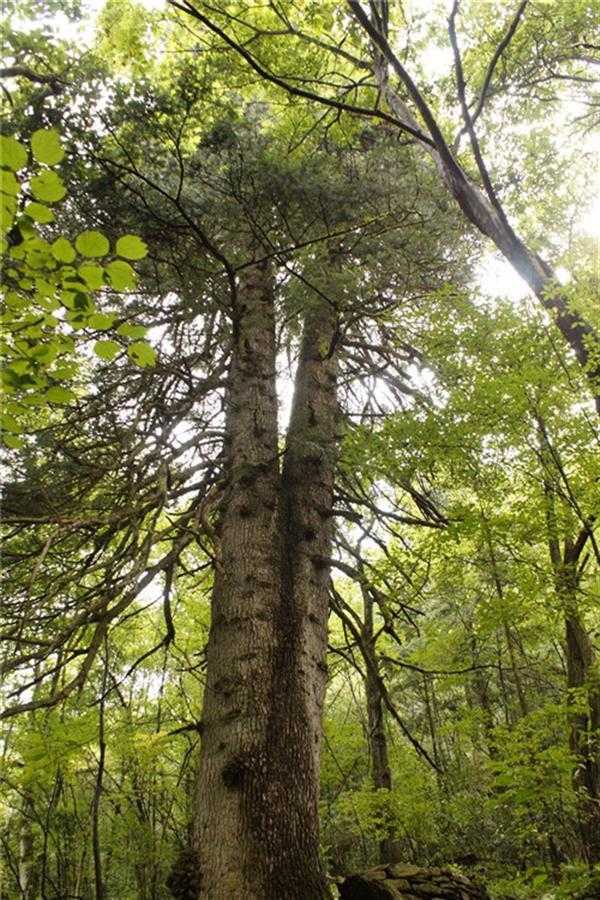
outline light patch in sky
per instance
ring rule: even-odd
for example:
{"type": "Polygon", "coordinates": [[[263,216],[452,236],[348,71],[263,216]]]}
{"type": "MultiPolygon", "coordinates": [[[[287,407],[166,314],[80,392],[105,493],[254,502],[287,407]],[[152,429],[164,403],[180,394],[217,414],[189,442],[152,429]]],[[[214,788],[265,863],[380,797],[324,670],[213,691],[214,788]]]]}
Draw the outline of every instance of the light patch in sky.
{"type": "MultiPolygon", "coordinates": [[[[86,47],[90,47],[94,41],[96,30],[96,19],[104,7],[106,0],[88,0],[82,5],[83,15],[81,21],[71,22],[65,14],[57,13],[54,17],[52,23],[53,31],[62,39],[78,42],[86,47]]],[[[149,11],[155,11],[167,7],[166,0],[138,0],[138,5],[149,11]]]]}
{"type": "Polygon", "coordinates": [[[478,281],[483,291],[488,295],[506,298],[516,304],[532,294],[528,285],[515,270],[499,253],[494,252],[488,254],[482,261],[479,268],[478,281]]]}
{"type": "MultiPolygon", "coordinates": [[[[582,231],[589,235],[600,237],[600,192],[598,192],[586,213],[582,217],[579,223],[582,231]]],[[[600,182],[600,160],[598,165],[599,173],[597,182],[600,182]]]]}
{"type": "Polygon", "coordinates": [[[588,235],[600,238],[600,132],[595,132],[587,134],[583,142],[583,149],[590,155],[593,162],[593,177],[591,178],[592,192],[587,208],[579,220],[578,225],[583,232],[588,235]]]}
{"type": "Polygon", "coordinates": [[[286,370],[280,369],[277,380],[277,393],[279,405],[279,427],[280,431],[285,432],[289,424],[291,413],[293,400],[294,384],[290,373],[286,370]]]}

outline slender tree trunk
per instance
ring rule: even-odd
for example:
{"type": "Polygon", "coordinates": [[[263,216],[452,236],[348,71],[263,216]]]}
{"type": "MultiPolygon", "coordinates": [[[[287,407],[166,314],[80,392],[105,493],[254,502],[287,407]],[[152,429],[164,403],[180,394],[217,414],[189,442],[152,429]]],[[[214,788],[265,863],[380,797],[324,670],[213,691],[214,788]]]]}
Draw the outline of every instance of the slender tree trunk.
{"type": "Polygon", "coordinates": [[[104,900],[105,894],[102,867],[102,857],[100,837],[100,805],[103,788],[103,782],[106,752],[105,729],[105,696],[107,684],[108,668],[108,660],[105,648],[104,672],[102,686],[102,694],[99,706],[99,732],[98,736],[99,750],[98,764],[94,794],[92,804],[92,845],[94,872],[95,900],[104,900]]]}
{"type": "Polygon", "coordinates": [[[27,790],[24,794],[22,817],[19,838],[19,866],[18,873],[19,877],[20,897],[24,900],[34,900],[38,895],[39,886],[35,863],[35,843],[33,830],[34,808],[32,794],[27,790]]]}
{"type": "Polygon", "coordinates": [[[567,668],[567,683],[569,690],[579,693],[575,701],[580,708],[570,715],[570,747],[577,760],[573,775],[573,783],[578,795],[579,815],[579,825],[584,857],[589,864],[600,863],[600,690],[594,683],[593,675],[594,655],[592,644],[578,612],[576,601],[576,574],[573,565],[570,572],[567,566],[557,577],[557,590],[565,607],[565,637],[567,668]],[[585,697],[585,707],[581,709],[582,691],[585,697]]]}
{"type": "Polygon", "coordinates": [[[561,542],[556,507],[557,493],[554,472],[555,468],[563,472],[559,456],[552,446],[543,418],[536,414],[543,476],[545,509],[549,554],[553,571],[555,592],[564,613],[565,633],[565,653],[568,689],[577,695],[571,697],[580,709],[569,716],[569,743],[576,760],[573,775],[573,784],[578,796],[579,820],[583,857],[591,864],[600,862],[600,690],[593,647],[580,615],[578,596],[584,565],[581,561],[586,545],[592,534],[592,523],[584,525],[574,541],[568,534],[561,542]],[[587,704],[580,708],[584,696],[587,704]]]}
{"type": "Polygon", "coordinates": [[[320,864],[317,809],[321,712],[326,676],[325,662],[329,572],[320,560],[329,556],[335,432],[335,366],[331,334],[323,333],[324,314],[307,316],[283,471],[279,472],[273,283],[267,265],[248,266],[239,280],[227,416],[228,484],[222,510],[207,658],[195,834],[201,898],[259,900],[320,900],[328,895],[320,864]]]}
{"type": "MultiPolygon", "coordinates": [[[[276,885],[273,897],[305,899],[329,896],[319,862],[319,823],[318,810],[323,707],[327,676],[326,664],[330,569],[325,560],[330,559],[333,528],[333,486],[337,449],[338,412],[336,390],[337,380],[336,337],[337,315],[329,305],[322,303],[309,309],[305,319],[282,476],[281,502],[282,564],[282,594],[278,620],[279,634],[278,657],[276,661],[274,703],[277,726],[270,736],[274,771],[282,792],[276,799],[284,811],[285,828],[292,828],[294,853],[303,853],[295,883],[276,885]],[[294,789],[290,792],[290,773],[293,777],[294,789]]],[[[281,830],[279,852],[284,859],[291,851],[281,830]]]]}
{"type": "MultiPolygon", "coordinates": [[[[382,697],[377,672],[367,665],[365,669],[365,688],[367,711],[369,745],[371,761],[371,775],[373,786],[376,790],[392,791],[392,775],[389,760],[388,745],[382,697]]],[[[363,636],[370,649],[374,665],[377,666],[377,659],[375,649],[375,641],[373,611],[373,599],[363,587],[364,623],[363,636]]],[[[385,826],[385,834],[379,842],[379,859],[381,863],[397,862],[397,844],[394,838],[394,830],[390,815],[385,826]]]]}
{"type": "Polygon", "coordinates": [[[431,740],[432,750],[432,756],[439,770],[436,773],[441,792],[444,790],[444,779],[440,776],[446,767],[446,761],[442,752],[437,731],[437,721],[438,721],[436,700],[435,683],[433,676],[427,675],[423,675],[422,681],[426,715],[431,740]]]}
{"type": "Polygon", "coordinates": [[[527,716],[529,711],[526,697],[516,660],[514,649],[514,639],[509,624],[506,611],[505,593],[490,529],[482,507],[481,512],[484,524],[483,530],[488,552],[493,582],[500,605],[500,611],[511,667],[515,687],[519,704],[520,712],[522,717],[527,716]]]}
{"type": "MultiPolygon", "coordinates": [[[[303,709],[309,731],[315,784],[312,789],[318,791],[320,752],[322,729],[321,720],[327,676],[326,658],[330,568],[325,561],[330,558],[333,532],[333,485],[338,443],[337,364],[335,344],[337,317],[334,310],[324,302],[309,311],[305,321],[282,477],[282,532],[284,537],[283,570],[282,634],[283,666],[286,672],[294,673],[300,693],[297,699],[303,709]],[[293,643],[284,638],[288,635],[294,638],[293,643]]],[[[288,716],[296,717],[294,701],[287,697],[288,716]]]]}
{"type": "Polygon", "coordinates": [[[475,702],[482,714],[482,723],[486,738],[488,751],[493,753],[493,731],[495,724],[489,689],[489,676],[486,670],[480,668],[481,657],[473,622],[469,621],[466,625],[468,630],[473,672],[469,688],[475,702]]]}

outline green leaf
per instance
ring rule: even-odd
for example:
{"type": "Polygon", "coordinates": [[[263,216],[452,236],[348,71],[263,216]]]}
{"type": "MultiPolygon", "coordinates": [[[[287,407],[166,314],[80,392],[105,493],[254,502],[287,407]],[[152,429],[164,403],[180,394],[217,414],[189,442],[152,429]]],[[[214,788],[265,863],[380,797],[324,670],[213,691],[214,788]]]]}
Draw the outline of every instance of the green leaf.
{"type": "Polygon", "coordinates": [[[4,167],[17,171],[26,165],[28,156],[26,147],[13,137],[9,136],[0,136],[0,164],[4,167]]]}
{"type": "MultiPolygon", "coordinates": [[[[78,369],[77,363],[72,362],[68,363],[64,362],[54,368],[53,375],[57,378],[68,380],[76,375],[78,369]]],[[[67,351],[72,350],[74,346],[74,341],[71,345],[65,348],[67,351]]],[[[63,344],[65,340],[63,336],[63,344]]]]}
{"type": "Polygon", "coordinates": [[[115,315],[97,313],[90,317],[87,323],[88,327],[95,330],[105,330],[111,328],[115,319],[115,315]]]}
{"type": "Polygon", "coordinates": [[[134,338],[142,338],[147,334],[148,328],[141,325],[135,325],[127,323],[124,323],[117,328],[117,333],[125,337],[134,338]]]}
{"type": "Polygon", "coordinates": [[[121,260],[117,260],[110,263],[106,266],[106,272],[112,286],[115,290],[126,290],[135,287],[136,280],[135,272],[129,264],[121,260]]]}
{"type": "Polygon", "coordinates": [[[58,354],[60,349],[56,342],[54,342],[41,344],[32,351],[32,357],[41,363],[48,364],[54,361],[58,354]]]}
{"type": "Polygon", "coordinates": [[[58,404],[67,404],[76,397],[76,394],[70,389],[58,386],[53,386],[47,390],[45,395],[47,400],[50,402],[58,404]]]}
{"type": "Polygon", "coordinates": [[[6,232],[10,230],[14,222],[17,209],[17,203],[16,198],[5,195],[0,195],[0,228],[2,232],[6,232]]]}
{"type": "Polygon", "coordinates": [[[79,310],[70,311],[65,315],[66,320],[70,325],[73,329],[79,330],[83,329],[87,324],[87,316],[83,312],[79,310]]]}
{"type": "Polygon", "coordinates": [[[0,415],[0,428],[4,431],[8,431],[12,433],[18,433],[22,431],[22,428],[14,417],[7,413],[3,413],[5,414],[0,415]]]}
{"type": "Polygon", "coordinates": [[[78,252],[83,256],[96,258],[105,256],[109,252],[110,246],[108,239],[100,232],[92,230],[81,232],[75,241],[75,246],[78,252]]]}
{"type": "Polygon", "coordinates": [[[5,194],[12,196],[17,196],[19,189],[19,184],[13,172],[5,169],[0,169],[0,190],[5,194]]]}
{"type": "Polygon", "coordinates": [[[30,368],[30,364],[28,360],[21,359],[17,359],[6,366],[6,368],[11,370],[18,374],[23,374],[30,368]]]}
{"type": "Polygon", "coordinates": [[[156,359],[156,351],[147,342],[139,341],[130,345],[127,352],[131,359],[139,366],[143,367],[154,366],[156,359]]]}
{"type": "Polygon", "coordinates": [[[60,177],[54,171],[47,171],[33,177],[30,182],[30,187],[33,194],[37,199],[46,202],[56,202],[62,199],[66,194],[66,189],[60,177]]]}
{"type": "Polygon", "coordinates": [[[147,245],[137,236],[128,234],[118,239],[116,243],[116,254],[126,259],[136,260],[144,258],[148,252],[147,245]]]}
{"type": "Polygon", "coordinates": [[[61,144],[60,137],[57,131],[52,129],[40,129],[35,131],[31,137],[31,147],[33,155],[36,160],[47,165],[55,165],[64,157],[65,152],[61,144]]]}
{"type": "Polygon", "coordinates": [[[104,271],[101,266],[94,264],[83,264],[78,269],[79,274],[89,288],[93,290],[98,290],[104,286],[104,271]]]}
{"type": "Polygon", "coordinates": [[[118,354],[121,349],[120,345],[116,341],[105,340],[96,342],[94,349],[95,354],[103,359],[111,360],[118,354]]]}
{"type": "Polygon", "coordinates": [[[69,263],[75,259],[76,253],[71,243],[65,237],[60,237],[52,243],[51,248],[52,255],[59,261],[69,263]]]}
{"type": "Polygon", "coordinates": [[[8,447],[12,449],[16,449],[20,448],[24,446],[24,441],[16,435],[12,434],[3,434],[2,439],[3,443],[8,447]]]}
{"type": "Polygon", "coordinates": [[[55,218],[54,212],[48,207],[42,204],[35,202],[29,202],[24,209],[25,214],[35,221],[42,224],[47,224],[53,222],[55,218]]]}
{"type": "Polygon", "coordinates": [[[90,314],[95,312],[95,305],[92,298],[89,294],[82,292],[86,289],[82,285],[83,290],[78,290],[74,296],[73,308],[78,312],[82,312],[90,314]]]}

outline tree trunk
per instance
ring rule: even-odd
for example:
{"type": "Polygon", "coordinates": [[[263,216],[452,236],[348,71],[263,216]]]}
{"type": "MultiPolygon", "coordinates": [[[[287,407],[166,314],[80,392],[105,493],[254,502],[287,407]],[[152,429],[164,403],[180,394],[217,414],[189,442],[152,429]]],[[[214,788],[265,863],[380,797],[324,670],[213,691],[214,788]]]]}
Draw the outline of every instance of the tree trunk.
{"type": "Polygon", "coordinates": [[[33,829],[34,813],[33,797],[27,789],[23,794],[23,808],[19,839],[19,866],[18,871],[20,894],[21,900],[34,900],[38,895],[39,886],[35,863],[35,845],[33,829]]]}
{"type": "Polygon", "coordinates": [[[329,555],[335,428],[335,364],[331,349],[333,334],[323,333],[324,314],[308,315],[302,346],[284,465],[280,476],[278,447],[273,280],[266,264],[246,268],[238,286],[227,417],[228,484],[222,510],[207,658],[195,833],[201,898],[260,900],[320,900],[328,895],[319,857],[318,789],[321,712],[326,676],[325,662],[329,572],[318,560],[329,555]]]}
{"type": "Polygon", "coordinates": [[[306,786],[311,791],[315,822],[317,817],[322,727],[322,713],[327,677],[327,626],[329,607],[330,555],[333,532],[333,490],[338,441],[337,362],[335,339],[337,332],[337,314],[325,301],[308,311],[305,320],[282,476],[283,589],[280,624],[282,640],[281,676],[293,679],[288,685],[289,693],[279,693],[285,704],[290,728],[301,720],[307,729],[314,782],[306,786]]]}
{"type": "Polygon", "coordinates": [[[555,592],[563,611],[565,627],[565,652],[567,675],[567,686],[578,709],[569,715],[569,744],[575,759],[573,785],[577,793],[579,813],[579,827],[584,858],[591,864],[600,862],[600,691],[592,643],[586,631],[579,612],[578,594],[585,565],[581,561],[587,542],[592,536],[593,520],[582,527],[574,541],[569,534],[561,540],[556,507],[557,489],[555,482],[555,467],[562,473],[560,459],[552,445],[543,418],[536,413],[540,454],[543,472],[544,501],[549,555],[553,571],[555,592]],[[581,708],[584,696],[586,704],[581,708]]]}
{"type": "Polygon", "coordinates": [[[99,730],[98,737],[99,751],[98,764],[95,787],[92,805],[92,846],[94,870],[95,900],[102,900],[105,896],[100,835],[100,808],[102,793],[106,754],[105,725],[105,708],[108,671],[108,661],[105,649],[104,671],[102,685],[102,693],[99,706],[99,730]]]}
{"type": "Polygon", "coordinates": [[[482,657],[478,643],[473,620],[468,620],[465,624],[469,641],[473,671],[470,684],[466,680],[466,685],[470,695],[467,700],[469,705],[474,704],[481,710],[483,729],[485,733],[487,750],[492,755],[494,746],[493,733],[495,725],[494,716],[490,694],[490,681],[488,672],[481,668],[481,661],[482,657]]]}
{"type": "Polygon", "coordinates": [[[570,579],[568,571],[558,578],[558,588],[565,607],[565,635],[567,670],[567,684],[570,691],[575,691],[580,695],[574,698],[579,710],[570,714],[570,746],[576,760],[573,776],[573,783],[578,796],[579,822],[584,858],[590,865],[600,863],[600,690],[593,684],[593,672],[594,656],[592,644],[579,615],[574,599],[576,588],[574,569],[570,579]],[[585,708],[581,708],[582,700],[581,691],[585,691],[585,708]]]}
{"type": "MultiPolygon", "coordinates": [[[[378,674],[371,666],[365,665],[365,687],[367,711],[369,746],[371,761],[371,775],[373,786],[376,790],[385,790],[390,792],[392,788],[392,776],[389,757],[383,705],[378,674]]],[[[378,666],[375,648],[375,640],[373,614],[373,600],[367,590],[363,588],[364,622],[363,634],[365,643],[369,646],[374,666],[378,666]]],[[[394,830],[392,818],[388,811],[384,835],[379,843],[379,862],[389,863],[398,861],[398,845],[394,838],[394,830]]]]}

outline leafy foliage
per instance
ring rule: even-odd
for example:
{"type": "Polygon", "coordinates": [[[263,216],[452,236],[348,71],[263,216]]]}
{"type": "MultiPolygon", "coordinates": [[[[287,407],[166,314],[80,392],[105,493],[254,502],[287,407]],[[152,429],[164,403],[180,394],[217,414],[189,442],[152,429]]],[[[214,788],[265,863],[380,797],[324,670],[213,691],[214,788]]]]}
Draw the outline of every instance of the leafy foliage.
{"type": "MultiPolygon", "coordinates": [[[[3,416],[4,444],[15,449],[24,444],[19,434],[26,428],[28,410],[69,403],[77,395],[71,386],[79,369],[78,350],[89,333],[111,329],[118,315],[98,312],[95,296],[107,287],[120,291],[134,290],[136,283],[136,273],[124,259],[142,259],[147,253],[146,245],[135,234],[118,238],[112,254],[109,240],[98,230],[86,230],[76,236],[73,244],[66,236],[55,237],[43,227],[56,221],[53,205],[64,199],[67,191],[59,174],[51,168],[61,162],[65,154],[58,132],[51,128],[34,130],[30,144],[34,166],[30,166],[28,148],[13,137],[2,136],[0,149],[2,162],[3,266],[4,270],[2,332],[3,386],[7,399],[3,416]],[[103,265],[86,261],[116,256],[103,265]],[[36,174],[35,163],[45,167],[36,174]]],[[[157,354],[145,341],[137,341],[126,347],[129,357],[140,366],[153,365],[157,354]]],[[[98,356],[109,359],[121,351],[122,345],[114,340],[95,344],[98,356]]],[[[122,327],[117,333],[124,337],[133,335],[122,327]]],[[[140,336],[134,325],[128,325],[134,336],[140,336]]]]}

